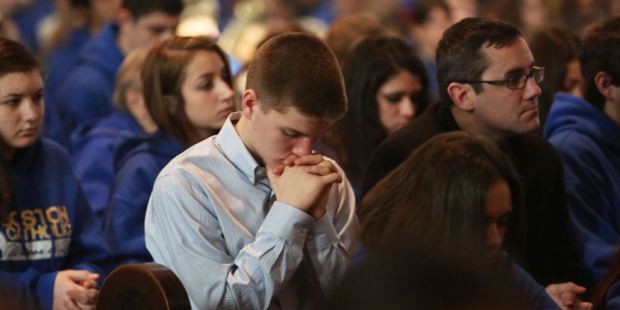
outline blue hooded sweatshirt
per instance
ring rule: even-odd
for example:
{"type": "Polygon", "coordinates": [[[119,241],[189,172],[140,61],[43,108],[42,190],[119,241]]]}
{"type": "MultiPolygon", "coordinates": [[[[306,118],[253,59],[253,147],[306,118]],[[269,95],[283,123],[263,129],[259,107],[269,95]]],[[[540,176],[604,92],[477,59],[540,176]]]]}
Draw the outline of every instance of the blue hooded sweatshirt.
{"type": "Polygon", "coordinates": [[[103,221],[111,188],[114,182],[114,155],[119,144],[122,136],[130,136],[142,134],[143,130],[131,115],[121,112],[116,112],[111,115],[99,121],[82,126],[74,131],[71,137],[71,162],[77,177],[96,216],[103,221]]]}
{"type": "Polygon", "coordinates": [[[22,307],[30,309],[52,309],[54,281],[58,270],[79,269],[99,273],[101,281],[104,276],[100,267],[110,256],[102,238],[101,226],[94,216],[71,169],[68,156],[62,148],[49,140],[43,139],[16,154],[17,160],[9,165],[10,182],[13,195],[12,204],[0,227],[0,296],[10,296],[22,307]]]}
{"type": "MultiPolygon", "coordinates": [[[[56,99],[57,93],[62,84],[69,74],[78,62],[79,53],[91,36],[87,28],[77,28],[71,32],[67,39],[66,43],[51,50],[45,61],[47,75],[45,79],[45,89],[44,87],[46,111],[52,110],[56,109],[54,100],[56,99]]],[[[45,113],[45,124],[50,124],[52,120],[50,118],[50,113],[45,113]]]]}
{"type": "Polygon", "coordinates": [[[620,239],[620,127],[601,111],[582,99],[562,93],[555,96],[544,130],[545,137],[558,151],[563,161],[567,191],[567,195],[572,224],[576,232],[584,266],[587,273],[586,286],[591,288],[603,278],[609,268],[610,260],[618,249],[618,243],[620,239]]]}
{"type": "Polygon", "coordinates": [[[117,24],[107,24],[102,29],[100,33],[86,43],[80,54],[77,65],[64,81],[54,100],[55,105],[53,109],[48,110],[50,122],[46,123],[46,135],[67,148],[69,147],[70,134],[79,126],[93,119],[101,118],[111,114],[114,110],[112,103],[112,96],[114,88],[116,73],[125,57],[116,43],[119,29],[117,24]]]}
{"type": "Polygon", "coordinates": [[[144,218],[148,202],[156,177],[169,161],[186,149],[176,138],[159,131],[152,134],[126,138],[119,146],[115,158],[116,177],[110,198],[104,225],[104,235],[109,246],[116,264],[152,261],[151,255],[145,247],[144,218]]]}

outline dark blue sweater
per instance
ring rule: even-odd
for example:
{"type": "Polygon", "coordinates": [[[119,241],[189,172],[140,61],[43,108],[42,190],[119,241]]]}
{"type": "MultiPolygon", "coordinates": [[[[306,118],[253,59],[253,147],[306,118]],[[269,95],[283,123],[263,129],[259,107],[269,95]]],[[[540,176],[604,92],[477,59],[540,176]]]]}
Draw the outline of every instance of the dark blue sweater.
{"type": "Polygon", "coordinates": [[[103,221],[105,211],[107,207],[110,193],[114,180],[114,156],[122,138],[144,133],[140,126],[131,115],[125,113],[117,112],[99,121],[79,128],[71,135],[72,148],[71,162],[77,177],[96,216],[103,221]]]}
{"type": "Polygon", "coordinates": [[[128,137],[119,145],[115,159],[116,178],[111,194],[104,225],[104,234],[117,264],[151,261],[151,256],[145,246],[144,225],[144,218],[148,202],[156,177],[169,161],[182,152],[185,148],[178,140],[161,132],[157,132],[150,135],[128,137]]]}
{"type": "Polygon", "coordinates": [[[620,126],[614,122],[601,111],[582,99],[566,94],[557,94],[551,108],[543,134],[557,150],[564,164],[567,195],[572,224],[579,239],[578,245],[587,276],[586,286],[591,290],[606,274],[612,257],[617,250],[620,237],[620,126]]]}
{"type": "Polygon", "coordinates": [[[99,222],[95,218],[72,171],[66,152],[53,142],[43,139],[26,149],[17,153],[18,159],[10,167],[10,179],[13,196],[12,205],[0,227],[0,284],[1,296],[11,296],[25,307],[51,309],[52,305],[54,282],[57,271],[68,269],[81,269],[100,273],[103,280],[104,275],[99,267],[110,257],[103,240],[99,222]]]}

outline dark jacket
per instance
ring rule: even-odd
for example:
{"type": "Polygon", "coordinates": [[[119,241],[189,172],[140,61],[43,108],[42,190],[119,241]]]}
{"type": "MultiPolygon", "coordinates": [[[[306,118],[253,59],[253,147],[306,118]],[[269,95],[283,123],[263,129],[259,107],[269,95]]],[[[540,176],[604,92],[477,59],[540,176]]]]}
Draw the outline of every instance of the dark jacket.
{"type": "MultiPolygon", "coordinates": [[[[516,135],[503,142],[500,147],[511,159],[520,177],[525,193],[525,203],[523,207],[513,206],[513,221],[509,226],[504,245],[506,250],[540,283],[544,285],[555,283],[581,280],[579,262],[574,238],[569,223],[561,160],[551,145],[536,135],[516,135]]],[[[387,138],[375,151],[371,160],[363,186],[363,195],[407,158],[419,146],[432,137],[445,132],[460,130],[447,104],[436,104],[432,105],[419,117],[387,138]]]]}
{"type": "Polygon", "coordinates": [[[104,224],[104,236],[110,247],[115,263],[131,263],[151,261],[151,256],[146,248],[144,230],[144,219],[148,203],[156,177],[169,161],[186,149],[178,140],[171,136],[159,131],[152,134],[147,134],[140,136],[128,137],[120,143],[115,156],[115,177],[114,186],[111,193],[104,224]]]}

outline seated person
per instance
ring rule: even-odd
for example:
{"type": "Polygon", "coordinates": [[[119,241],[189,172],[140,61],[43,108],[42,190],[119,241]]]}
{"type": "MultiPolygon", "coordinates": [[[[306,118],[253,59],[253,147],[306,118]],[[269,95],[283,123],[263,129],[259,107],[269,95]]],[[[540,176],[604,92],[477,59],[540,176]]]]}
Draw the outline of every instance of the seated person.
{"type": "Polygon", "coordinates": [[[71,169],[68,156],[61,147],[41,136],[44,110],[42,72],[39,64],[35,58],[22,44],[6,39],[0,39],[0,304],[3,308],[50,309],[93,309],[98,290],[98,283],[104,279],[99,265],[106,262],[108,253],[101,236],[100,224],[94,216],[71,169]]]}
{"type": "Polygon", "coordinates": [[[564,94],[558,94],[551,109],[544,133],[549,142],[556,148],[562,159],[565,171],[564,175],[571,221],[579,241],[579,250],[586,275],[586,286],[593,288],[607,274],[613,255],[619,249],[620,231],[620,67],[620,17],[615,17],[594,28],[586,35],[580,60],[585,82],[584,99],[564,94]]]}
{"type": "MultiPolygon", "coordinates": [[[[456,253],[479,253],[498,260],[505,259],[506,255],[501,250],[502,244],[513,206],[523,204],[522,189],[515,169],[508,158],[491,141],[463,132],[453,132],[438,135],[424,143],[396,169],[377,184],[363,200],[360,215],[362,230],[362,241],[371,251],[381,245],[396,239],[430,248],[450,248],[456,253]]],[[[554,301],[561,307],[582,306],[576,295],[586,290],[572,283],[553,284],[544,289],[524,270],[513,263],[511,267],[514,281],[528,299],[533,309],[557,309],[554,301]]],[[[584,308],[591,305],[583,303],[584,308]]]]}
{"type": "Polygon", "coordinates": [[[243,94],[242,111],[230,115],[219,134],[195,145],[171,161],[158,176],[148,206],[145,221],[146,244],[155,261],[172,269],[186,287],[193,309],[264,309],[271,308],[294,309],[320,307],[325,293],[340,280],[356,247],[357,219],[355,215],[355,200],[352,189],[339,167],[331,160],[311,151],[312,146],[346,110],[346,97],[341,73],[335,56],[320,39],[305,33],[291,33],[272,37],[260,46],[249,69],[246,89],[243,94]]]}
{"type": "Polygon", "coordinates": [[[148,111],[142,93],[142,85],[140,77],[140,71],[148,50],[140,49],[132,52],[126,57],[118,72],[114,94],[114,103],[117,111],[109,116],[86,125],[82,126],[72,134],[71,140],[72,144],[71,159],[72,165],[88,200],[95,214],[99,219],[103,220],[114,178],[114,157],[122,136],[130,136],[145,133],[153,133],[157,128],[148,111]]]}
{"type": "Polygon", "coordinates": [[[373,150],[389,135],[405,125],[424,110],[428,103],[427,89],[428,85],[425,68],[415,51],[407,42],[398,37],[380,36],[370,36],[360,42],[350,51],[344,64],[343,71],[349,104],[349,108],[344,118],[335,125],[326,142],[337,151],[337,158],[357,193],[361,188],[363,177],[373,150]]]}
{"type": "Polygon", "coordinates": [[[115,155],[115,163],[116,175],[105,217],[104,234],[108,242],[116,263],[123,263],[151,261],[151,257],[145,246],[144,235],[144,217],[155,179],[163,167],[173,158],[190,146],[217,133],[230,113],[234,112],[234,102],[230,70],[224,53],[212,40],[202,37],[176,37],[165,41],[152,49],[147,55],[141,72],[144,96],[147,108],[157,129],[155,133],[142,136],[128,136],[120,142],[115,155]]]}

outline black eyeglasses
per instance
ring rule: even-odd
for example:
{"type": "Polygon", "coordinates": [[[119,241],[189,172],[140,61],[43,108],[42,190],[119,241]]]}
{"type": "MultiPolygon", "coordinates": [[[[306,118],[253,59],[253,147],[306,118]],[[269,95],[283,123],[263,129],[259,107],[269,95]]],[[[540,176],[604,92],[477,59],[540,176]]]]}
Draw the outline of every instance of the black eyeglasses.
{"type": "Polygon", "coordinates": [[[518,90],[523,89],[526,85],[528,79],[531,78],[537,83],[543,82],[544,76],[544,67],[533,66],[527,73],[523,73],[506,77],[504,80],[490,80],[468,81],[457,81],[463,83],[473,84],[480,83],[488,83],[488,84],[504,86],[510,89],[514,90],[518,90]]]}

